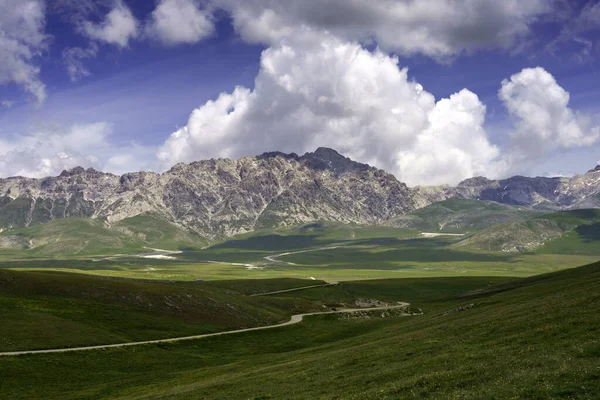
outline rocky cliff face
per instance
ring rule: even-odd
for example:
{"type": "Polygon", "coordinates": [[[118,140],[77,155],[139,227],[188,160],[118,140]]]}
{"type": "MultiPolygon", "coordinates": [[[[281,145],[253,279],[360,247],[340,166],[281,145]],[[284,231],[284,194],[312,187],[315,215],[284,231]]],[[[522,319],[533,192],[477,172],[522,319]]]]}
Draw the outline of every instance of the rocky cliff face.
{"type": "Polygon", "coordinates": [[[293,225],[316,220],[324,220],[363,224],[375,224],[415,209],[412,191],[393,176],[370,166],[353,162],[330,149],[320,148],[301,157],[295,154],[270,153],[238,160],[217,159],[177,165],[163,174],[145,172],[131,173],[120,176],[79,168],[63,172],[60,176],[41,179],[31,179],[18,177],[0,180],[0,229],[8,229],[46,222],[57,218],[80,217],[104,219],[108,224],[145,213],[154,213],[181,227],[209,238],[231,235],[269,227],[293,225]]]}

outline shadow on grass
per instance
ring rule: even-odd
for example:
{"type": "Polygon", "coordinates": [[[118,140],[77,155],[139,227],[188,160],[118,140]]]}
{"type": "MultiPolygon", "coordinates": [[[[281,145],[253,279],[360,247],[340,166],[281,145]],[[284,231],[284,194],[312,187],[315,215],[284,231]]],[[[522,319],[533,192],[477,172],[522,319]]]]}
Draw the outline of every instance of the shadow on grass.
{"type": "Polygon", "coordinates": [[[94,261],[90,259],[65,259],[61,260],[53,259],[34,259],[14,260],[0,261],[0,269],[17,268],[48,268],[52,269],[63,268],[75,269],[87,271],[98,270],[115,270],[116,267],[146,267],[151,264],[152,266],[171,265],[173,261],[163,260],[152,260],[137,258],[120,258],[112,260],[104,260],[94,261]]]}
{"type": "Polygon", "coordinates": [[[590,225],[584,225],[578,226],[575,230],[580,237],[587,243],[595,242],[600,241],[600,223],[595,223],[590,225]]]}
{"type": "Polygon", "coordinates": [[[220,249],[235,249],[258,250],[270,251],[281,250],[286,250],[306,248],[319,245],[326,245],[332,243],[332,241],[324,240],[318,240],[318,235],[290,235],[286,236],[278,235],[267,235],[263,236],[256,236],[245,239],[237,240],[229,240],[221,244],[212,247],[211,249],[219,250],[220,249]]]}

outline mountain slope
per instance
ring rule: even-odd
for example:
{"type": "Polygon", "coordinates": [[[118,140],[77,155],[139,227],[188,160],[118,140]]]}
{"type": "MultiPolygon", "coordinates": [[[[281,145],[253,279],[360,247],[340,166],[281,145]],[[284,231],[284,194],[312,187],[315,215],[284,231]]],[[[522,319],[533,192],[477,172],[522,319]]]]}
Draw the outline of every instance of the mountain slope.
{"type": "Polygon", "coordinates": [[[487,250],[509,252],[528,252],[543,248],[545,253],[554,253],[556,248],[562,248],[558,253],[576,254],[583,254],[580,249],[585,243],[596,242],[592,247],[597,249],[594,253],[592,249],[584,254],[600,254],[600,235],[595,234],[599,227],[600,209],[589,209],[587,210],[575,210],[552,213],[532,218],[526,221],[495,225],[464,239],[452,246],[456,248],[467,248],[479,250],[487,250]],[[555,245],[556,241],[564,240],[565,235],[570,235],[570,240],[560,246],[555,245]]]}
{"type": "Polygon", "coordinates": [[[27,256],[101,255],[106,254],[137,252],[141,251],[146,247],[151,247],[170,250],[193,246],[197,247],[206,245],[207,241],[199,236],[181,229],[158,216],[149,214],[144,214],[125,219],[114,224],[109,225],[97,219],[85,218],[70,218],[58,219],[24,228],[15,229],[0,233],[0,249],[8,253],[21,254],[23,250],[27,250],[27,256]]]}
{"type": "Polygon", "coordinates": [[[410,213],[396,217],[385,223],[392,226],[430,232],[467,232],[481,230],[497,224],[526,220],[543,212],[524,207],[511,206],[490,201],[482,201],[455,197],[450,199],[434,203],[410,213]]]}

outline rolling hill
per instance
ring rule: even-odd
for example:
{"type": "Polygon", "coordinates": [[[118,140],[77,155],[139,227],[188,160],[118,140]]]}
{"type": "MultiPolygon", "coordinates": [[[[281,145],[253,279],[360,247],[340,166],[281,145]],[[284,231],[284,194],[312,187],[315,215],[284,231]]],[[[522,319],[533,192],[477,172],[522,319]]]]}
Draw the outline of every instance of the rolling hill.
{"type": "Polygon", "coordinates": [[[208,243],[205,238],[188,231],[183,230],[157,215],[145,214],[122,220],[110,225],[97,219],[81,218],[72,218],[58,219],[24,228],[14,229],[0,233],[0,248],[7,255],[34,257],[46,257],[83,256],[90,255],[125,254],[144,251],[144,247],[157,247],[163,249],[175,250],[181,247],[200,247],[208,243]]]}
{"type": "Polygon", "coordinates": [[[247,297],[247,289],[252,293],[312,285],[320,282],[285,279],[247,282],[236,287],[235,282],[227,283],[148,281],[127,279],[118,279],[51,271],[31,272],[11,271],[0,269],[0,317],[3,322],[0,326],[0,351],[69,347],[166,338],[265,325],[285,321],[293,313],[321,310],[321,304],[316,301],[297,299],[293,300],[268,297],[247,297]]]}
{"type": "Polygon", "coordinates": [[[547,214],[529,219],[525,221],[496,225],[468,237],[453,245],[454,248],[467,248],[479,250],[487,250],[509,252],[530,252],[538,250],[545,253],[582,254],[600,254],[600,237],[598,233],[600,218],[600,209],[590,209],[586,210],[573,210],[547,214]],[[582,253],[580,249],[584,247],[588,249],[582,253]]]}
{"type": "Polygon", "coordinates": [[[412,212],[393,218],[386,223],[392,226],[428,232],[468,232],[481,230],[497,224],[506,223],[525,220],[545,212],[521,206],[513,206],[491,201],[477,200],[456,197],[450,199],[434,203],[412,212]]]}

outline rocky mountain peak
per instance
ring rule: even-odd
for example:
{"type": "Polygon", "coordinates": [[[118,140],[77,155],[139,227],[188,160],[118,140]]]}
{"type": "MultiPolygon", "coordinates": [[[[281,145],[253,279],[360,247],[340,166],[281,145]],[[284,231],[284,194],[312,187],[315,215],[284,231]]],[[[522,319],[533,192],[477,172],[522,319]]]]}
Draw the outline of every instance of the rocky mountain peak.
{"type": "Polygon", "coordinates": [[[342,155],[333,149],[324,147],[319,147],[315,152],[307,153],[300,158],[300,161],[306,165],[316,170],[328,170],[334,172],[337,176],[347,173],[356,173],[368,170],[372,168],[369,165],[356,162],[342,155]]]}
{"type": "Polygon", "coordinates": [[[598,165],[593,169],[587,172],[599,172],[600,170],[600,164],[598,165]]]}
{"type": "Polygon", "coordinates": [[[82,167],[80,165],[69,170],[63,170],[59,177],[63,178],[65,177],[69,177],[83,174],[85,171],[86,170],[82,167]]]}

